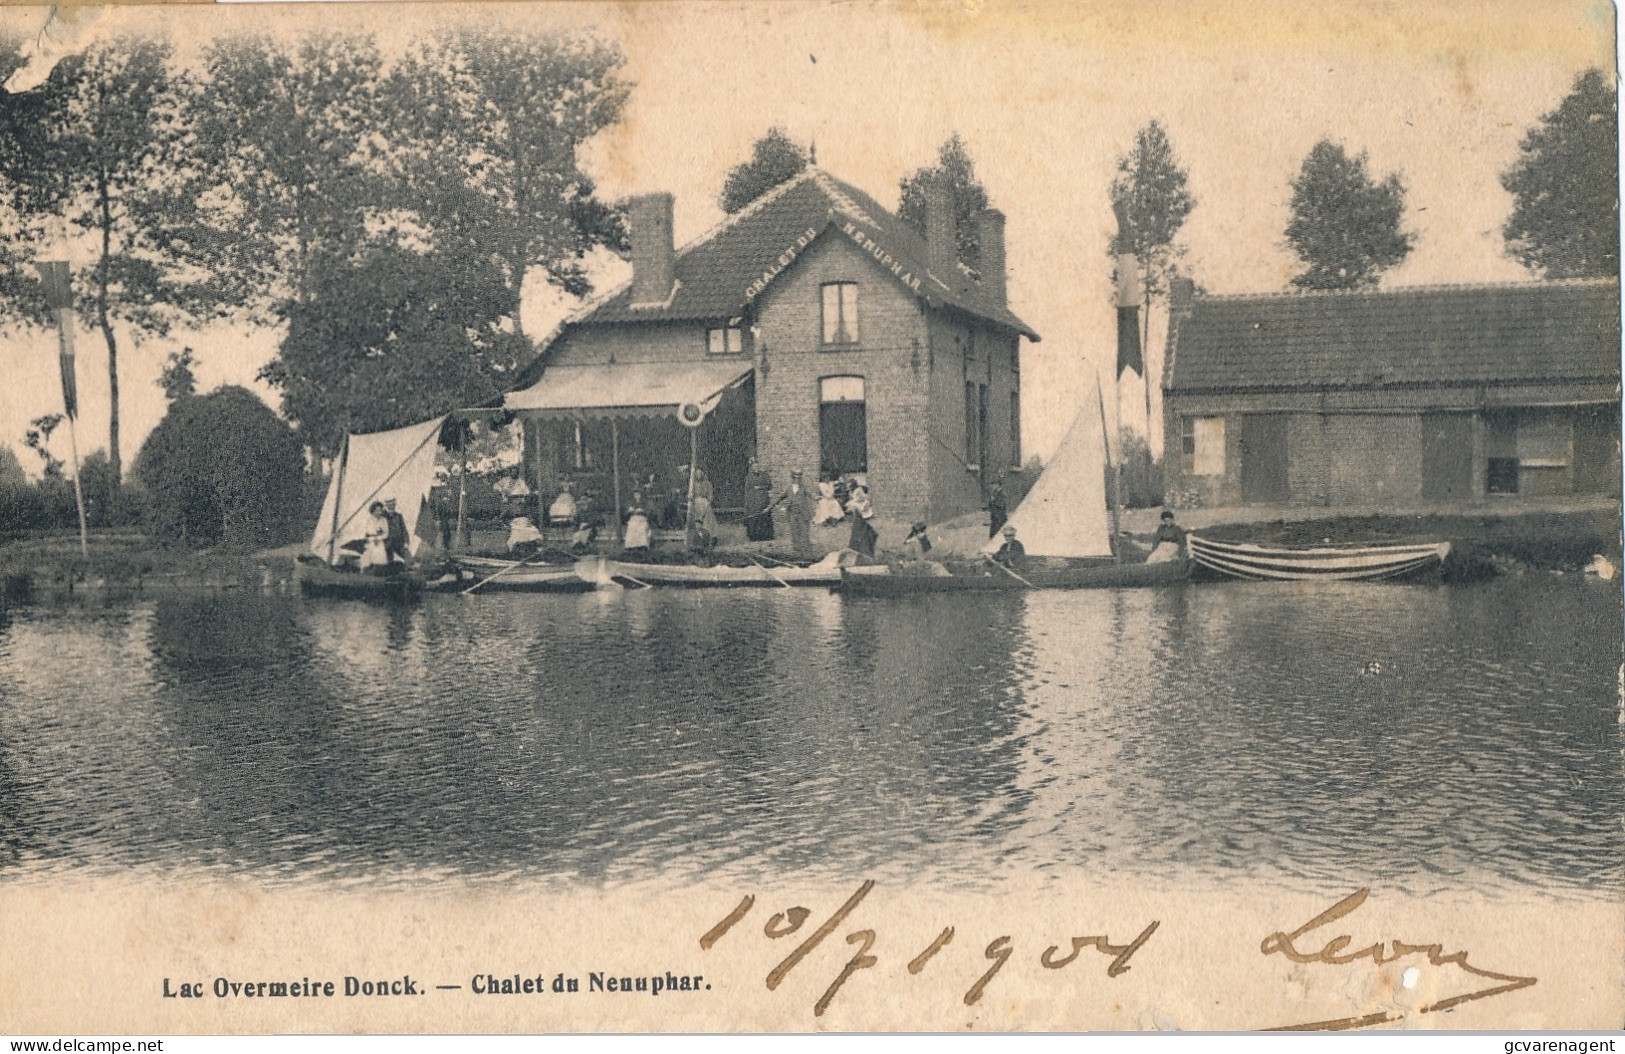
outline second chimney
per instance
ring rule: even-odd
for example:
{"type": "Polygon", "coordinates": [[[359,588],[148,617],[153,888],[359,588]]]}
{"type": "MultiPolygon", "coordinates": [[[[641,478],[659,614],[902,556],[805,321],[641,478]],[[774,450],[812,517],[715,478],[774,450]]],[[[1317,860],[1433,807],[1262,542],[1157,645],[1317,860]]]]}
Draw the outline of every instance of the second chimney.
{"type": "Polygon", "coordinates": [[[1005,239],[1005,215],[996,209],[985,209],[978,218],[979,268],[983,290],[999,305],[1005,305],[1007,298],[1007,285],[1005,239]]]}
{"type": "Polygon", "coordinates": [[[651,307],[664,305],[670,301],[675,285],[675,252],[673,226],[674,200],[670,193],[656,193],[634,197],[629,203],[629,231],[633,269],[630,300],[631,307],[651,307]]]}
{"type": "Polygon", "coordinates": [[[956,216],[951,191],[945,183],[934,180],[925,187],[926,217],[927,266],[930,272],[946,283],[952,283],[957,270],[958,256],[956,216]]]}

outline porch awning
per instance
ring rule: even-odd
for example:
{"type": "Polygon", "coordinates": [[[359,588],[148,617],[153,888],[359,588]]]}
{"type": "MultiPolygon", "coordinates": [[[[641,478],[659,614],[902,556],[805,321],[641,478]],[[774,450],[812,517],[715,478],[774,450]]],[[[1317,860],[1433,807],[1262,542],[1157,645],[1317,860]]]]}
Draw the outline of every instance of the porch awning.
{"type": "Polygon", "coordinates": [[[683,405],[697,405],[702,413],[709,413],[727,390],[742,382],[752,371],[753,365],[736,361],[723,362],[669,363],[631,363],[547,366],[535,385],[506,394],[504,408],[529,416],[568,418],[591,417],[651,417],[676,416],[683,405]]]}

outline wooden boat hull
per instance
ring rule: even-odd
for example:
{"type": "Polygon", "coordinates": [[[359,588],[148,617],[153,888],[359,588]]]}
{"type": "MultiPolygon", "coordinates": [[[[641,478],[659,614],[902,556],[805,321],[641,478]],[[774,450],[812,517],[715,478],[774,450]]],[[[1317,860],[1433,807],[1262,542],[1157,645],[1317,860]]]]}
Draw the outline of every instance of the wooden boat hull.
{"type": "Polygon", "coordinates": [[[377,576],[351,572],[341,572],[323,565],[300,560],[296,565],[296,576],[302,594],[308,597],[367,600],[387,602],[410,602],[418,599],[424,586],[424,579],[415,572],[404,572],[390,576],[377,576]]]}
{"type": "Polygon", "coordinates": [[[842,593],[857,596],[892,596],[972,590],[1005,591],[1037,589],[1138,588],[1170,585],[1185,581],[1190,567],[1181,561],[1151,564],[1120,564],[1110,563],[1050,570],[1036,568],[1020,570],[1021,580],[1001,569],[989,566],[982,572],[941,575],[894,573],[887,568],[849,568],[843,573],[839,588],[842,593]]]}
{"type": "Polygon", "coordinates": [[[646,564],[605,559],[600,566],[589,566],[594,562],[584,561],[579,565],[582,575],[592,575],[596,581],[696,588],[718,587],[833,586],[841,582],[841,570],[835,566],[766,566],[752,565],[737,567],[721,565],[710,567],[681,564],[646,564]]]}
{"type": "Polygon", "coordinates": [[[1414,543],[1356,547],[1323,547],[1291,548],[1221,542],[1190,535],[1188,539],[1190,558],[1199,566],[1224,576],[1249,580],[1280,581],[1349,581],[1394,579],[1419,574],[1438,567],[1450,552],[1450,543],[1414,543]]]}
{"type": "Polygon", "coordinates": [[[442,586],[443,591],[460,592],[479,584],[477,592],[552,592],[567,593],[586,592],[597,588],[596,582],[583,576],[576,563],[566,564],[524,563],[500,558],[460,557],[452,561],[463,572],[463,576],[442,586]]]}

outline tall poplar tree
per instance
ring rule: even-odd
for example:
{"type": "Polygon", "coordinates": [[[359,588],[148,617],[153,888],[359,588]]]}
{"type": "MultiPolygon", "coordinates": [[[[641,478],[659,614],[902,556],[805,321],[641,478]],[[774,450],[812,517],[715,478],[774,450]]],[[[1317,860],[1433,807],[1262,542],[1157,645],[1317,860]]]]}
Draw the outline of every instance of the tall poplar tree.
{"type": "Polygon", "coordinates": [[[1176,239],[1197,201],[1188,190],[1188,174],[1179,166],[1165,131],[1155,118],[1137,132],[1133,149],[1117,158],[1117,173],[1110,187],[1110,200],[1119,225],[1109,245],[1109,255],[1133,254],[1137,259],[1141,270],[1142,298],[1142,347],[1149,356],[1150,312],[1155,299],[1166,297],[1170,283],[1186,250],[1176,239]]]}
{"type": "Polygon", "coordinates": [[[631,86],[623,77],[624,58],[616,45],[589,36],[516,34],[468,26],[448,30],[416,47],[397,64],[386,86],[391,170],[404,189],[431,244],[462,243],[460,252],[487,256],[499,266],[507,300],[503,311],[519,334],[522,286],[529,271],[539,267],[549,282],[571,294],[584,295],[591,289],[583,264],[584,254],[599,245],[625,250],[625,230],[619,213],[596,197],[596,186],[580,165],[580,150],[585,142],[620,119],[631,86]]]}
{"type": "Polygon", "coordinates": [[[1414,245],[1414,236],[1402,230],[1405,188],[1397,172],[1377,181],[1367,172],[1368,154],[1349,155],[1342,146],[1324,138],[1314,145],[1292,183],[1291,218],[1285,232],[1287,241],[1306,267],[1290,281],[1297,288],[1323,290],[1375,287],[1383,272],[1405,260],[1414,245]]]}
{"type": "Polygon", "coordinates": [[[977,218],[990,204],[984,185],[976,177],[974,163],[966,143],[957,132],[940,146],[936,165],[923,167],[900,179],[898,217],[923,234],[926,229],[926,188],[935,181],[945,182],[949,188],[955,215],[959,258],[968,264],[979,262],[979,236],[977,218]]]}
{"type": "Polygon", "coordinates": [[[387,201],[377,143],[379,89],[384,66],[371,37],[362,34],[316,33],[301,37],[244,36],[219,39],[204,51],[200,82],[189,103],[197,163],[189,190],[201,204],[199,223],[213,229],[211,270],[231,288],[232,300],[258,322],[279,323],[292,306],[310,301],[316,273],[330,261],[352,257],[368,239],[368,222],[382,212],[387,201]]]}
{"type": "Polygon", "coordinates": [[[1501,177],[1502,186],[1514,196],[1514,208],[1503,229],[1507,251],[1538,276],[1549,278],[1605,277],[1619,275],[1618,117],[1615,90],[1599,69],[1589,69],[1576,78],[1572,92],[1522,138],[1519,158],[1501,177]]]}

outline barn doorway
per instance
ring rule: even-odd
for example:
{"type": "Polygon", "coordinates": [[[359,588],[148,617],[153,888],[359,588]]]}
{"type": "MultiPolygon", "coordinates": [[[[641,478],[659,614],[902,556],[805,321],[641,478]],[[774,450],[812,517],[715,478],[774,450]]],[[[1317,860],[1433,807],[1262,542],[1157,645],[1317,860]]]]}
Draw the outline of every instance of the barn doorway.
{"type": "Polygon", "coordinates": [[[1289,499],[1288,474],[1288,414],[1250,414],[1243,417],[1240,440],[1240,468],[1242,499],[1246,504],[1283,504],[1289,499]]]}

